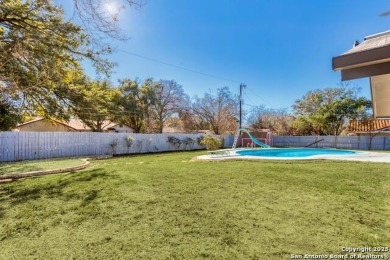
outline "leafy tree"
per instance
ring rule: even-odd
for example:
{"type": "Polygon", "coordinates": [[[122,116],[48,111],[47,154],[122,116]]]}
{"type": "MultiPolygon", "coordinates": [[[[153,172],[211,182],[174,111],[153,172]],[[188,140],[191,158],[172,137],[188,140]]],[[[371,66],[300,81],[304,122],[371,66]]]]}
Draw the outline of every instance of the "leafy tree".
{"type": "Polygon", "coordinates": [[[19,112],[18,109],[11,98],[6,96],[2,93],[0,91],[0,131],[9,131],[15,128],[17,124],[21,122],[22,121],[22,117],[19,112]]]}
{"type": "Polygon", "coordinates": [[[230,132],[235,132],[237,127],[237,123],[238,107],[237,100],[230,91],[228,87],[224,87],[217,90],[217,95],[215,96],[209,93],[205,93],[202,98],[196,98],[196,101],[192,105],[192,111],[195,116],[194,120],[198,121],[195,123],[199,126],[206,126],[208,129],[213,131],[216,135],[224,134],[230,132]]]}
{"type": "Polygon", "coordinates": [[[112,65],[100,56],[100,52],[93,51],[90,47],[90,40],[80,27],[63,19],[63,10],[55,5],[49,0],[24,1],[20,0],[3,0],[0,6],[0,78],[2,91],[18,97],[22,106],[29,109],[43,111],[45,115],[60,117],[67,117],[67,106],[72,103],[72,90],[69,84],[74,84],[68,80],[78,81],[83,80],[84,76],[80,64],[80,60],[90,60],[100,72],[108,72],[112,65]]]}
{"type": "Polygon", "coordinates": [[[33,114],[38,112],[42,115],[49,117],[64,118],[69,117],[69,107],[79,100],[72,94],[76,86],[80,86],[79,81],[85,78],[79,62],[88,60],[94,65],[98,72],[108,75],[113,65],[102,57],[106,54],[111,53],[111,47],[103,41],[105,37],[121,39],[118,24],[119,11],[124,9],[126,5],[140,7],[144,4],[144,0],[124,0],[110,3],[102,0],[73,0],[75,7],[74,17],[69,21],[64,20],[64,14],[60,2],[48,0],[2,0],[0,6],[0,72],[1,92],[8,94],[21,101],[19,105],[33,114]],[[117,9],[113,12],[107,12],[106,6],[111,3],[110,10],[117,9]],[[70,77],[76,82],[68,82],[70,77]],[[75,77],[75,72],[80,75],[75,77]]]}
{"type": "Polygon", "coordinates": [[[146,120],[148,111],[150,104],[150,89],[146,84],[140,85],[140,81],[127,79],[119,80],[120,85],[119,90],[115,98],[115,104],[117,113],[115,117],[117,121],[122,123],[132,128],[136,134],[137,133],[144,132],[146,129],[146,120]]]}
{"type": "Polygon", "coordinates": [[[309,119],[303,116],[299,116],[294,119],[291,124],[292,132],[293,135],[297,135],[302,136],[309,135],[318,134],[318,133],[309,120],[309,119]]]}
{"type": "Polygon", "coordinates": [[[345,128],[347,120],[359,118],[368,114],[371,107],[371,101],[367,100],[366,98],[357,96],[358,90],[357,88],[351,88],[347,86],[342,86],[338,88],[327,88],[323,90],[318,90],[310,91],[301,99],[296,100],[293,108],[299,124],[305,125],[306,130],[314,130],[315,134],[334,135],[340,135],[345,128]]]}
{"type": "Polygon", "coordinates": [[[78,89],[80,92],[78,93],[79,99],[76,106],[71,106],[72,113],[82,120],[83,122],[95,132],[102,132],[104,127],[108,125],[111,121],[115,112],[113,102],[114,98],[117,94],[116,90],[111,88],[110,84],[106,81],[91,81],[86,84],[82,90],[78,89]]]}

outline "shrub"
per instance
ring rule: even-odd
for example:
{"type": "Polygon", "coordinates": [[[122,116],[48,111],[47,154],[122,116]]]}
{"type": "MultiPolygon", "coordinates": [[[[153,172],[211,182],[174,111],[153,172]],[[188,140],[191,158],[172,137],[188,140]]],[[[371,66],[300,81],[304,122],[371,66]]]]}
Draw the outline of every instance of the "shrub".
{"type": "Polygon", "coordinates": [[[136,145],[138,152],[141,153],[143,145],[143,141],[141,140],[137,140],[136,145]]]}
{"type": "Polygon", "coordinates": [[[194,138],[188,137],[183,140],[182,141],[182,142],[186,148],[187,146],[191,149],[192,148],[196,141],[194,138]]]}
{"type": "Polygon", "coordinates": [[[110,145],[112,149],[112,154],[116,154],[116,148],[119,142],[117,138],[114,138],[114,139],[110,145]]]}
{"type": "Polygon", "coordinates": [[[167,139],[168,143],[169,143],[175,147],[178,148],[181,146],[182,142],[181,140],[173,136],[168,136],[168,141],[167,139]]]}
{"type": "Polygon", "coordinates": [[[196,139],[196,140],[199,146],[200,145],[204,145],[202,141],[203,141],[204,136],[201,136],[196,139]]]}
{"type": "Polygon", "coordinates": [[[129,136],[125,138],[126,143],[128,148],[130,148],[132,145],[134,141],[134,137],[133,136],[129,136]]]}
{"type": "Polygon", "coordinates": [[[205,145],[208,150],[215,150],[221,147],[222,143],[221,139],[212,135],[213,134],[206,134],[201,142],[202,145],[205,145]]]}

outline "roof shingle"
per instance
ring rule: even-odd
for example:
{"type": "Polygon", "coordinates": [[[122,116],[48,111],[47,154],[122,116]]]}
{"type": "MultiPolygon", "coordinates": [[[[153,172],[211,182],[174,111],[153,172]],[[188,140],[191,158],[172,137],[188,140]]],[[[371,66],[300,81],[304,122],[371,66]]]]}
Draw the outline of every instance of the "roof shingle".
{"type": "Polygon", "coordinates": [[[390,45],[390,31],[386,31],[384,32],[368,36],[366,36],[363,42],[357,45],[350,50],[342,54],[342,55],[346,55],[354,53],[361,52],[378,48],[390,45]]]}
{"type": "Polygon", "coordinates": [[[351,120],[349,121],[348,130],[350,132],[363,132],[378,131],[383,130],[387,128],[390,128],[390,119],[376,119],[374,120],[351,120]]]}

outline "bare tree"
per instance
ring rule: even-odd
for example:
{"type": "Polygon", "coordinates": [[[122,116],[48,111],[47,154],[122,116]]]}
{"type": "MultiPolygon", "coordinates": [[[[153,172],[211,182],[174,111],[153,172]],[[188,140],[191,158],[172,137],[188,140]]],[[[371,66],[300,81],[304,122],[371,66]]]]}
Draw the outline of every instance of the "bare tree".
{"type": "Polygon", "coordinates": [[[172,80],[163,80],[156,82],[152,82],[151,79],[149,85],[150,89],[149,98],[151,99],[150,106],[150,116],[154,121],[157,127],[157,132],[162,133],[165,122],[171,117],[175,114],[177,114],[185,108],[186,104],[188,104],[188,96],[184,92],[182,86],[178,84],[172,80]]]}
{"type": "Polygon", "coordinates": [[[192,110],[198,125],[206,126],[216,134],[224,134],[230,132],[234,132],[237,127],[237,120],[238,110],[237,99],[233,96],[228,87],[225,87],[218,89],[216,97],[209,93],[205,93],[202,98],[197,98],[195,102],[192,105],[192,110]]]}
{"type": "Polygon", "coordinates": [[[119,17],[120,13],[128,7],[132,7],[139,8],[146,4],[146,0],[118,0],[114,1],[100,0],[73,0],[76,9],[75,15],[81,22],[85,31],[86,31],[91,35],[96,35],[96,32],[102,33],[112,38],[123,39],[123,36],[120,29],[118,25],[119,21],[119,17]]]}
{"type": "Polygon", "coordinates": [[[264,106],[258,106],[253,108],[250,112],[248,120],[249,125],[253,128],[258,129],[270,129],[274,134],[279,135],[287,135],[292,134],[292,127],[291,125],[294,119],[294,117],[288,113],[286,109],[275,109],[267,108],[264,106]]]}

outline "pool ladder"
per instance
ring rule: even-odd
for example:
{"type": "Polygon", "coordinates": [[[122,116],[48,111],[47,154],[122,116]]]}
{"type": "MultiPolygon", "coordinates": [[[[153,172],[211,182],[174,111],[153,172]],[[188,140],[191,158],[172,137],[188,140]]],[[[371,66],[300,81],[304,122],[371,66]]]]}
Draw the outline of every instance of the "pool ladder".
{"type": "Polygon", "coordinates": [[[240,133],[240,131],[239,129],[236,133],[235,137],[234,135],[234,140],[233,144],[232,149],[236,149],[236,147],[240,133]]]}

